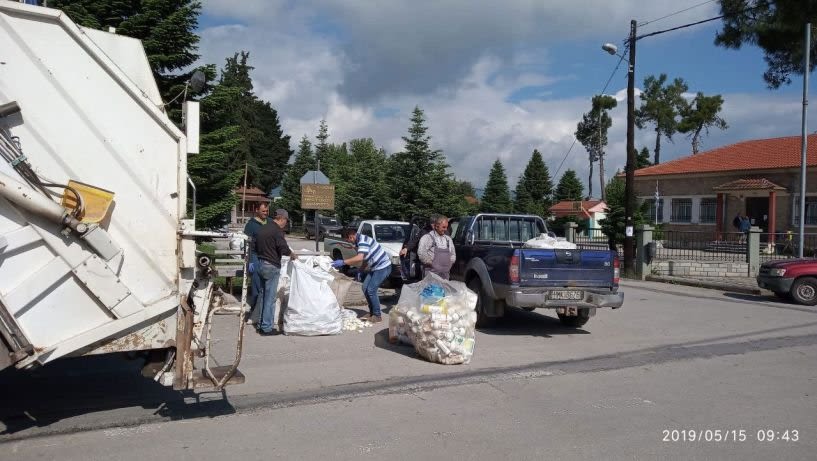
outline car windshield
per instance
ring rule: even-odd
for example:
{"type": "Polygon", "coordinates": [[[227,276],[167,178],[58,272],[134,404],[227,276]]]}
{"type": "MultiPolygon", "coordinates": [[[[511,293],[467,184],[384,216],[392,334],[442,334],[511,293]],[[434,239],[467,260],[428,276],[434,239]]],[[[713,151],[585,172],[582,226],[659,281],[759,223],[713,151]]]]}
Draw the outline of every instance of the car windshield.
{"type": "Polygon", "coordinates": [[[404,242],[406,237],[409,233],[410,225],[406,224],[379,224],[375,226],[375,239],[379,242],[404,242]]]}
{"type": "Polygon", "coordinates": [[[335,226],[339,225],[337,219],[333,218],[321,218],[321,223],[325,225],[331,225],[335,226]]]}

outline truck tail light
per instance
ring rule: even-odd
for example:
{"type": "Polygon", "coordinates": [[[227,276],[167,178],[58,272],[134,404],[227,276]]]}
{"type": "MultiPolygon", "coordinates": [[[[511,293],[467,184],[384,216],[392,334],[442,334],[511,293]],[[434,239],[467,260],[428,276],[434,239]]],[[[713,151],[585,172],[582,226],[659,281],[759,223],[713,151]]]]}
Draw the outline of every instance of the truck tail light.
{"type": "Polygon", "coordinates": [[[613,256],[613,284],[615,285],[619,285],[620,279],[620,260],[617,253],[614,253],[613,256]]]}
{"type": "Polygon", "coordinates": [[[514,252],[511,258],[509,268],[509,279],[511,283],[519,283],[520,279],[519,265],[519,261],[520,261],[518,252],[514,252]]]}

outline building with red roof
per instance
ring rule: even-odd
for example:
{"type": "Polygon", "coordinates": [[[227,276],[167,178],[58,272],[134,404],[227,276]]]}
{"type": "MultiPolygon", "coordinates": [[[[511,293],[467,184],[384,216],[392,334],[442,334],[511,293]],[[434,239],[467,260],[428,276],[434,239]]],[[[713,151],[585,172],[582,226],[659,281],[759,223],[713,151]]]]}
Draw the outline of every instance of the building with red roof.
{"type": "MultiPolygon", "coordinates": [[[[719,240],[724,232],[738,232],[732,225],[733,217],[745,212],[754,225],[771,234],[794,229],[799,225],[799,201],[801,150],[801,136],[787,137],[744,141],[641,169],[635,171],[635,191],[640,201],[648,201],[652,223],[664,223],[666,229],[698,231],[712,230],[714,239],[719,240]],[[659,199],[656,207],[656,194],[659,199]]],[[[805,224],[817,231],[817,134],[808,135],[806,205],[805,224]]]]}

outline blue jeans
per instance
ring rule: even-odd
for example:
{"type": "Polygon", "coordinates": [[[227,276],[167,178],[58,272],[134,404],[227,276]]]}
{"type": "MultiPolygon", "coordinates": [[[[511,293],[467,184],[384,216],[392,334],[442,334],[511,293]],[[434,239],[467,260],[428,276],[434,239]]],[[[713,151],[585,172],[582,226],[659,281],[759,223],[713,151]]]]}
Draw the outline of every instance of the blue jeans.
{"type": "Polygon", "coordinates": [[[249,263],[254,265],[254,270],[249,274],[251,275],[250,282],[250,289],[248,295],[248,304],[251,306],[255,306],[257,297],[262,288],[262,284],[259,272],[260,261],[254,252],[249,255],[249,263]]]}
{"type": "Polygon", "coordinates": [[[368,304],[370,314],[374,316],[381,316],[380,304],[378,294],[378,290],[380,286],[390,274],[392,270],[391,266],[385,268],[373,271],[368,273],[365,278],[362,285],[362,290],[368,304]]]}
{"type": "Polygon", "coordinates": [[[256,270],[259,274],[262,281],[261,289],[258,295],[256,302],[255,309],[260,311],[260,321],[258,324],[258,329],[263,332],[267,333],[272,331],[275,324],[275,304],[277,296],[277,291],[280,274],[280,268],[261,260],[259,266],[256,266],[256,270]]]}

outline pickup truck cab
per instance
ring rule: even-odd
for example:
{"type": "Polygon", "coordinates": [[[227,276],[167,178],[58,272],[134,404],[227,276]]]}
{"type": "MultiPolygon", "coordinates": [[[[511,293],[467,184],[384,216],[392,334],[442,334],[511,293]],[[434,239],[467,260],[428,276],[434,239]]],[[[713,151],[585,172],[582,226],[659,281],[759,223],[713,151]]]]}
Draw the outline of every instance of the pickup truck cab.
{"type": "MultiPolygon", "coordinates": [[[[398,288],[403,285],[400,269],[400,258],[399,253],[406,238],[409,234],[410,224],[406,222],[381,220],[362,220],[356,229],[357,233],[373,237],[389,255],[392,263],[392,271],[389,277],[383,285],[384,288],[398,288]]],[[[328,235],[324,237],[324,250],[334,259],[346,259],[355,255],[356,251],[353,244],[334,236],[328,235]]]]}
{"type": "Polygon", "coordinates": [[[779,298],[788,298],[800,304],[811,306],[817,305],[817,259],[795,259],[770,261],[762,264],[756,279],[759,287],[765,289],[773,291],[779,298]]]}
{"type": "Polygon", "coordinates": [[[623,303],[623,293],[619,292],[619,261],[616,253],[608,250],[524,248],[524,242],[548,231],[544,220],[538,216],[501,214],[480,214],[450,220],[450,227],[456,251],[457,260],[451,270],[451,278],[465,282],[469,288],[478,294],[478,326],[488,326],[504,315],[505,306],[519,307],[531,311],[538,308],[556,309],[558,317],[563,324],[574,327],[583,326],[599,307],[620,308],[623,303]]]}

